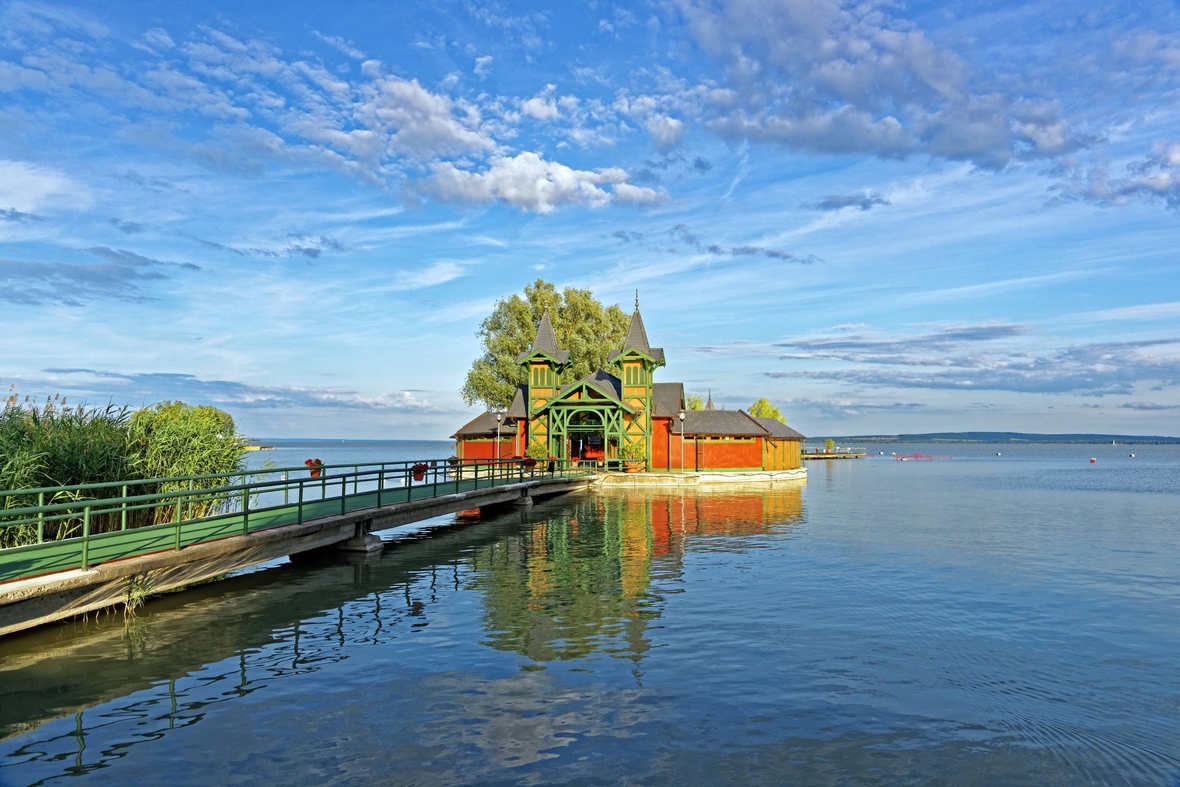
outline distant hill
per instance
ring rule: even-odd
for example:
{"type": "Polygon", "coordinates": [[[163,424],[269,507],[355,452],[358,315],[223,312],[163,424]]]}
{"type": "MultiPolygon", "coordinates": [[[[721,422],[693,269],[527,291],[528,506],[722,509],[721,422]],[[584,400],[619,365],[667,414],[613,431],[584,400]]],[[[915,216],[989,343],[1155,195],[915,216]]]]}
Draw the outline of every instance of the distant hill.
{"type": "MultiPolygon", "coordinates": [[[[1094,434],[1043,434],[1008,432],[946,432],[916,434],[839,436],[831,438],[840,444],[893,442],[912,443],[1071,443],[1096,444],[1116,442],[1122,444],[1180,444],[1180,437],[1159,436],[1094,434]]],[[[823,442],[824,437],[809,437],[808,442],[823,442]]]]}

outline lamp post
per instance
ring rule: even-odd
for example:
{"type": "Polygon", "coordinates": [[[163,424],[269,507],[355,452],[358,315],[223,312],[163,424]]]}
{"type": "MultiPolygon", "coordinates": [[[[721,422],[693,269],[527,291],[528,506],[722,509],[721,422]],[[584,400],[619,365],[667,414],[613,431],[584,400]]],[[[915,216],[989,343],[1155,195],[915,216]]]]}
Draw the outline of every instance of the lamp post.
{"type": "Polygon", "coordinates": [[[684,465],[684,422],[687,414],[683,411],[680,411],[678,416],[680,423],[680,429],[681,441],[680,452],[681,464],[680,469],[683,474],[685,470],[684,465]]]}
{"type": "Polygon", "coordinates": [[[501,423],[503,418],[503,414],[497,412],[496,417],[497,422],[496,439],[496,458],[499,462],[501,458],[501,423]]]}

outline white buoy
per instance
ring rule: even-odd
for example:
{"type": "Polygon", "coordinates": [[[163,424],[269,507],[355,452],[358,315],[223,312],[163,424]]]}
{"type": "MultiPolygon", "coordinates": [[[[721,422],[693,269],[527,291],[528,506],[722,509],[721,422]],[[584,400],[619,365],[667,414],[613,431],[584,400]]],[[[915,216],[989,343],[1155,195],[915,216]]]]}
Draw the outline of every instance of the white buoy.
{"type": "Polygon", "coordinates": [[[1132,453],[1128,455],[1130,458],[1134,458],[1136,454],[1132,453]]]}
{"type": "Polygon", "coordinates": [[[996,456],[1001,456],[1001,454],[1002,453],[998,452],[997,451],[996,456]]]}

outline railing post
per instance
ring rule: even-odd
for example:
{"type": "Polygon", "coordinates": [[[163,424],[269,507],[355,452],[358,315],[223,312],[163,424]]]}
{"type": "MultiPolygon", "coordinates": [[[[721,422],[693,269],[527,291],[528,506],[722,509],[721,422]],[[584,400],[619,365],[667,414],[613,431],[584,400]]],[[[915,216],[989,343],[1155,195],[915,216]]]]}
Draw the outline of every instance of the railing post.
{"type": "Polygon", "coordinates": [[[122,496],[125,500],[121,505],[121,530],[127,530],[127,505],[125,499],[127,496],[128,485],[122,485],[122,496]]]}
{"type": "Polygon", "coordinates": [[[341,515],[346,514],[346,491],[347,475],[342,473],[341,478],[341,515]]]}
{"type": "Polygon", "coordinates": [[[382,492],[385,478],[384,475],[384,467],[383,463],[378,475],[377,506],[379,509],[382,505],[382,492]]]}
{"type": "Polygon", "coordinates": [[[303,521],[304,493],[304,481],[301,477],[299,481],[298,510],[298,524],[302,525],[303,521]]]}
{"type": "Polygon", "coordinates": [[[359,494],[359,465],[354,465],[354,495],[359,494]]]}
{"type": "MultiPolygon", "coordinates": [[[[38,544],[43,543],[44,537],[44,510],[38,512],[38,544]]],[[[38,505],[43,508],[44,504],[45,492],[40,492],[38,496],[38,505]]]]}
{"type": "Polygon", "coordinates": [[[242,493],[242,500],[241,502],[243,518],[243,535],[249,535],[249,530],[248,516],[249,512],[249,501],[250,497],[248,488],[243,488],[242,493]]]}
{"type": "Polygon", "coordinates": [[[437,461],[431,461],[429,470],[433,476],[433,486],[432,497],[438,497],[438,470],[437,461]]]}
{"type": "Polygon", "coordinates": [[[90,534],[90,506],[84,507],[83,532],[82,557],[82,570],[89,570],[89,554],[88,554],[90,534]]]}
{"type": "Polygon", "coordinates": [[[477,491],[479,488],[479,466],[478,462],[473,463],[474,473],[474,487],[477,491]]]}
{"type": "Polygon", "coordinates": [[[284,506],[289,505],[289,471],[285,471],[283,475],[284,487],[284,506]]]}

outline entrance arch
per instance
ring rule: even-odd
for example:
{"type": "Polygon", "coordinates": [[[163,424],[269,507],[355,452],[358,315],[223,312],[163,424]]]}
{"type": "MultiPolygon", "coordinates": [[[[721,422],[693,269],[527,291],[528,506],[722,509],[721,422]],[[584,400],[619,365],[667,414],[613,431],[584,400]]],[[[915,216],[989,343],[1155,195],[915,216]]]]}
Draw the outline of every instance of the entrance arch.
{"type": "Polygon", "coordinates": [[[565,429],[567,439],[566,454],[570,459],[591,460],[601,462],[606,459],[606,450],[605,429],[602,416],[593,410],[582,410],[571,414],[565,429]]]}

